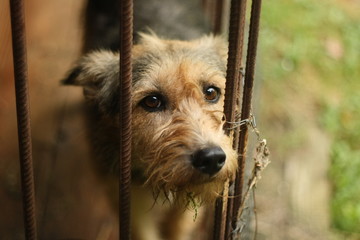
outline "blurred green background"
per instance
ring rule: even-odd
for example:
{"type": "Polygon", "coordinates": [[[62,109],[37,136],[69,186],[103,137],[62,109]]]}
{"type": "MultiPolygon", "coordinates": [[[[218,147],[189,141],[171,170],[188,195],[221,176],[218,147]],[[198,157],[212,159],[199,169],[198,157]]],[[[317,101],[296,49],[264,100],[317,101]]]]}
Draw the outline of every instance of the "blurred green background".
{"type": "MultiPolygon", "coordinates": [[[[279,170],[270,170],[264,181],[272,181],[273,175],[280,175],[278,187],[284,190],[288,199],[285,203],[291,210],[289,222],[305,222],[306,227],[299,227],[306,233],[308,229],[323,232],[330,235],[319,234],[326,239],[330,238],[341,239],[360,239],[360,80],[360,0],[268,0],[263,2],[261,25],[259,65],[259,77],[263,79],[259,91],[259,113],[263,135],[268,138],[272,152],[272,166],[279,170]],[[318,224],[312,218],[323,205],[330,204],[326,210],[330,212],[320,227],[313,227],[318,224]],[[324,188],[326,197],[318,201],[313,201],[313,206],[302,206],[306,200],[324,192],[324,188]],[[311,181],[300,187],[291,181],[311,181]],[[288,180],[290,175],[293,179],[281,186],[281,180],[288,180]],[[317,165],[324,166],[314,174],[317,165]],[[304,172],[302,178],[299,172],[304,172]],[[322,186],[320,181],[326,181],[322,186]]],[[[257,193],[266,195],[266,187],[272,187],[266,182],[257,193]]],[[[265,197],[259,205],[263,205],[277,199],[265,197]]],[[[288,233],[291,237],[282,239],[307,239],[288,233]]]]}

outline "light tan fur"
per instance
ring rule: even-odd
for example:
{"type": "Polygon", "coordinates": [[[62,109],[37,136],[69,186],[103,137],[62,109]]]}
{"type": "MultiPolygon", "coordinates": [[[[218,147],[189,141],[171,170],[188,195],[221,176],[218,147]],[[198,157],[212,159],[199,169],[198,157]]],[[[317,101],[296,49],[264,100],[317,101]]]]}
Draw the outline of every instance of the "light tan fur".
{"type": "MultiPolygon", "coordinates": [[[[133,47],[132,131],[132,162],[133,178],[132,189],[133,239],[144,240],[157,240],[161,239],[180,240],[196,239],[192,233],[201,216],[193,223],[194,211],[188,211],[194,204],[211,205],[221,193],[225,180],[234,177],[237,167],[236,153],[232,149],[231,139],[225,135],[223,128],[224,122],[223,113],[227,45],[220,37],[208,36],[190,42],[161,39],[155,35],[141,34],[141,42],[133,47]],[[191,157],[197,150],[214,146],[220,147],[226,155],[226,161],[221,170],[212,176],[202,173],[191,164],[191,157]],[[167,106],[161,111],[150,112],[141,106],[141,101],[146,97],[153,94],[162,94],[167,106]],[[212,86],[219,88],[220,99],[216,102],[210,102],[205,99],[204,89],[212,86]]],[[[118,113],[116,100],[118,96],[119,54],[108,51],[97,51],[83,57],[65,83],[83,86],[85,95],[90,107],[89,114],[89,131],[97,164],[104,165],[105,172],[118,172],[118,113]]]]}

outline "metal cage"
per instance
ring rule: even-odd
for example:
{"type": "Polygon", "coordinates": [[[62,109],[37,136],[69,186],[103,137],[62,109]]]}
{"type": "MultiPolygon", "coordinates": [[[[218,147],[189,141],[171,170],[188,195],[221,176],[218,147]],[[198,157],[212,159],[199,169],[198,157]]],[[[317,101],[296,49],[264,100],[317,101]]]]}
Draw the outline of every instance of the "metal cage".
{"type": "MultiPolygon", "coordinates": [[[[229,43],[224,112],[227,122],[243,121],[250,118],[255,66],[261,7],[261,0],[253,0],[251,11],[249,37],[247,49],[247,55],[244,75],[242,70],[244,66],[242,57],[243,52],[246,12],[246,0],[232,0],[231,5],[228,37],[229,43]],[[241,115],[240,119],[236,119],[236,115],[241,115]],[[238,106],[241,101],[242,105],[238,106]]],[[[14,71],[16,94],[16,102],[18,125],[18,136],[21,172],[21,180],[23,199],[25,234],[27,240],[33,240],[37,239],[35,208],[34,178],[32,162],[32,149],[29,110],[26,48],[23,0],[10,0],[14,71]]],[[[121,91],[120,108],[121,115],[120,124],[120,196],[120,240],[130,240],[130,191],[131,173],[130,169],[131,163],[131,109],[130,104],[132,71],[131,67],[132,29],[133,4],[131,0],[120,0],[120,51],[121,55],[120,66],[121,91]]],[[[230,191],[223,193],[224,197],[216,200],[215,223],[213,235],[213,240],[232,239],[240,239],[240,234],[235,232],[239,215],[239,209],[243,199],[244,172],[248,133],[248,125],[242,125],[236,129],[231,129],[226,124],[225,129],[227,133],[233,135],[234,142],[233,146],[239,153],[239,169],[235,180],[228,183],[232,186],[223,188],[230,191]]],[[[203,6],[212,19],[214,33],[221,33],[225,0],[203,0],[203,6]]]]}

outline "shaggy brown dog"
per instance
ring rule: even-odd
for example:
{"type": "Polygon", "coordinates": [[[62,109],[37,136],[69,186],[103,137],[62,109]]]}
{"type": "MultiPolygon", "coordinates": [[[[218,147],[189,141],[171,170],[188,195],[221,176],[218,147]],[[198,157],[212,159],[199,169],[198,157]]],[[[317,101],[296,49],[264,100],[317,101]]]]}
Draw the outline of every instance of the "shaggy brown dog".
{"type": "MultiPolygon", "coordinates": [[[[232,141],[223,131],[223,112],[227,48],[225,41],[221,37],[207,36],[191,41],[168,40],[160,38],[154,34],[140,34],[140,39],[133,49],[132,119],[132,179],[132,209],[133,239],[145,240],[174,239],[182,240],[195,239],[192,233],[198,221],[193,220],[195,213],[188,209],[196,206],[210,204],[221,194],[224,182],[234,176],[237,168],[236,154],[232,148],[232,141]]],[[[100,170],[102,178],[110,179],[118,174],[119,152],[118,120],[119,116],[119,53],[110,51],[98,50],[87,54],[81,58],[64,82],[66,84],[82,86],[88,105],[88,128],[95,160],[96,168],[100,170]]],[[[117,186],[111,192],[115,196],[117,186]]]]}

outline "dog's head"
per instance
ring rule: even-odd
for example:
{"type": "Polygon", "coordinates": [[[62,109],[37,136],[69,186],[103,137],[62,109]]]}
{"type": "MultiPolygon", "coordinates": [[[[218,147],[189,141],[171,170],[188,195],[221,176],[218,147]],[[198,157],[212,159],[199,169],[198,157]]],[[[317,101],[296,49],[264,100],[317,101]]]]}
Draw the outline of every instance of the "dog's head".
{"type": "MultiPolygon", "coordinates": [[[[132,167],[134,171],[141,172],[144,177],[144,182],[153,188],[155,192],[163,192],[174,197],[178,200],[188,199],[189,194],[201,201],[213,200],[221,191],[225,181],[234,176],[237,166],[236,154],[233,150],[231,139],[223,132],[223,108],[224,100],[227,47],[224,40],[219,37],[207,36],[200,39],[188,42],[161,39],[156,36],[142,34],[142,39],[139,45],[134,46],[133,51],[132,117],[132,167]]],[[[119,113],[119,54],[107,51],[97,51],[84,56],[70,74],[64,83],[83,86],[86,99],[106,119],[118,119],[119,113]]],[[[104,125],[111,123],[116,126],[116,121],[104,121],[104,125]]],[[[114,155],[114,161],[118,161],[118,157],[114,155]]]]}

